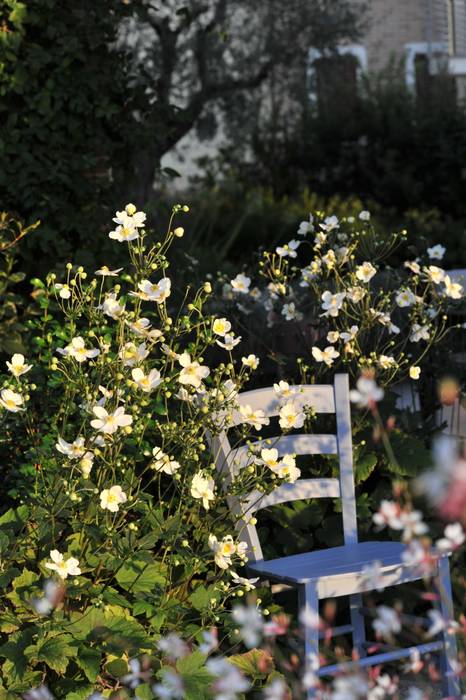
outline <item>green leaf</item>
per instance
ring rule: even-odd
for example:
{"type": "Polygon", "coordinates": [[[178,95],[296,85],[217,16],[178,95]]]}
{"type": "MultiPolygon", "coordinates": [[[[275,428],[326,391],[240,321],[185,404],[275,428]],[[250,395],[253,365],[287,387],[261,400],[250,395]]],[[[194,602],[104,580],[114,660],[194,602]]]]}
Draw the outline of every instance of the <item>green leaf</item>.
{"type": "Polygon", "coordinates": [[[248,676],[254,678],[263,678],[274,669],[274,664],[273,659],[269,652],[259,649],[253,649],[246,653],[235,655],[228,657],[228,661],[236,666],[244,673],[248,676]]]}
{"type": "Polygon", "coordinates": [[[7,659],[2,666],[3,676],[8,679],[10,687],[14,683],[21,682],[27,669],[27,659],[24,654],[25,650],[30,644],[32,640],[36,628],[27,628],[24,630],[11,634],[8,641],[0,647],[0,657],[7,659]]]}
{"type": "Polygon", "coordinates": [[[419,438],[405,434],[400,431],[394,431],[391,435],[390,439],[394,454],[398,464],[389,462],[389,471],[400,476],[415,477],[423,470],[431,466],[432,462],[432,456],[430,452],[419,438]]]}
{"type": "Polygon", "coordinates": [[[199,611],[202,611],[210,607],[211,603],[210,602],[212,597],[214,597],[211,590],[200,585],[195,590],[189,597],[190,602],[195,609],[199,611]]]}
{"type": "Polygon", "coordinates": [[[116,618],[106,620],[104,626],[95,628],[92,633],[92,638],[105,642],[107,651],[117,654],[124,652],[140,653],[140,649],[150,646],[151,640],[142,626],[135,619],[131,618],[115,617],[116,618]]]}
{"type": "Polygon", "coordinates": [[[128,664],[126,660],[122,658],[115,658],[105,663],[105,670],[111,675],[115,678],[120,678],[128,674],[129,669],[128,664]]]}
{"type": "Polygon", "coordinates": [[[17,630],[20,626],[21,622],[13,613],[8,611],[3,611],[5,612],[0,613],[0,631],[9,634],[17,630]]]}
{"type": "Polygon", "coordinates": [[[25,656],[30,660],[33,665],[43,662],[53,670],[61,674],[65,673],[69,660],[75,653],[73,648],[67,642],[71,639],[67,634],[61,636],[47,637],[30,646],[25,649],[25,656]]]}
{"type": "Polygon", "coordinates": [[[87,685],[77,690],[74,690],[65,696],[65,700],[87,700],[92,694],[95,690],[95,685],[87,685]]]}
{"type": "Polygon", "coordinates": [[[135,697],[141,700],[153,700],[155,696],[152,692],[150,685],[147,682],[138,686],[135,691],[135,697]]]}
{"type": "Polygon", "coordinates": [[[206,656],[199,651],[195,651],[190,654],[179,659],[176,664],[177,671],[181,674],[189,674],[193,673],[198,670],[204,666],[206,660],[206,656]]]}
{"type": "Polygon", "coordinates": [[[89,647],[79,648],[77,657],[74,659],[77,664],[83,671],[86,677],[90,682],[94,682],[99,674],[101,662],[101,653],[97,650],[89,647]]]}
{"type": "Polygon", "coordinates": [[[165,577],[159,564],[149,564],[144,561],[135,559],[127,561],[117,573],[116,578],[119,584],[126,590],[136,592],[149,592],[153,591],[155,587],[165,585],[165,577]]]}
{"type": "Polygon", "coordinates": [[[28,609],[30,607],[29,602],[37,589],[36,585],[39,581],[39,576],[33,572],[32,572],[24,568],[23,572],[12,581],[13,591],[9,592],[6,596],[12,602],[15,607],[28,609]]]}
{"type": "Polygon", "coordinates": [[[29,510],[27,506],[22,505],[15,509],[10,509],[3,514],[0,518],[0,529],[10,529],[15,533],[21,529],[27,521],[29,517],[29,510]]]}
{"type": "Polygon", "coordinates": [[[367,480],[377,464],[377,455],[373,453],[368,453],[358,458],[355,463],[354,467],[355,477],[355,481],[356,485],[367,480]]]}

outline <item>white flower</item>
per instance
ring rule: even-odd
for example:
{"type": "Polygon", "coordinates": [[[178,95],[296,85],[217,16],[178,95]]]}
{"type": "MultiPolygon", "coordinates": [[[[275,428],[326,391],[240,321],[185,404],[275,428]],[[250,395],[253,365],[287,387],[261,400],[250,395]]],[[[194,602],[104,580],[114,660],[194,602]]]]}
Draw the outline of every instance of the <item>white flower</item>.
{"type": "Polygon", "coordinates": [[[325,231],[329,232],[339,227],[339,222],[338,218],[334,215],[333,216],[329,216],[325,218],[324,223],[319,224],[321,228],[325,231]]]}
{"type": "Polygon", "coordinates": [[[301,473],[300,469],[296,467],[296,463],[295,458],[291,455],[288,454],[283,456],[282,460],[274,466],[270,467],[273,472],[278,475],[278,477],[285,480],[290,483],[294,483],[300,477],[301,473]]]}
{"type": "Polygon", "coordinates": [[[66,579],[69,576],[77,576],[81,574],[81,570],[79,567],[79,562],[75,557],[71,557],[64,561],[64,556],[56,549],[50,551],[50,556],[52,563],[47,562],[44,566],[48,569],[56,572],[62,579],[66,579]]]}
{"type": "Polygon", "coordinates": [[[212,328],[214,334],[224,337],[228,334],[231,329],[231,323],[225,318],[219,318],[214,320],[212,328]]]}
{"type": "Polygon", "coordinates": [[[463,288],[461,284],[451,281],[450,275],[445,275],[444,282],[445,285],[444,294],[449,297],[456,300],[462,298],[463,294],[463,288]]]}
{"type": "Polygon", "coordinates": [[[367,292],[365,288],[358,286],[354,286],[352,287],[348,287],[346,291],[347,297],[352,303],[359,303],[363,299],[367,292]]]}
{"type": "Polygon", "coordinates": [[[383,369],[389,369],[397,366],[397,362],[393,356],[381,355],[380,355],[377,361],[379,366],[383,369]]]}
{"type": "Polygon", "coordinates": [[[11,390],[7,389],[3,389],[0,393],[0,405],[10,412],[17,412],[25,410],[23,406],[24,402],[23,397],[19,394],[11,390]]]}
{"type": "Polygon", "coordinates": [[[372,624],[377,636],[389,640],[393,634],[399,633],[401,630],[401,623],[399,615],[395,610],[387,606],[383,605],[377,607],[377,618],[372,623],[372,624]]]}
{"type": "Polygon", "coordinates": [[[350,400],[358,405],[360,408],[371,407],[383,398],[384,394],[384,390],[376,384],[376,382],[371,378],[362,376],[358,380],[356,385],[358,389],[350,391],[350,400]]]}
{"type": "Polygon", "coordinates": [[[124,211],[117,211],[114,219],[112,220],[116,223],[120,225],[124,225],[128,220],[132,222],[130,223],[137,228],[143,227],[146,219],[146,214],[141,211],[137,211],[136,205],[130,203],[125,206],[124,211]]]}
{"type": "Polygon", "coordinates": [[[264,687],[263,696],[263,700],[286,700],[289,696],[289,691],[287,686],[284,681],[280,678],[274,678],[268,685],[264,687]]]}
{"type": "Polygon", "coordinates": [[[207,671],[216,678],[212,686],[213,696],[214,700],[236,700],[237,696],[247,691],[250,687],[250,683],[242,674],[240,670],[225,658],[222,657],[210,658],[206,663],[207,671]]]}
{"type": "Polygon", "coordinates": [[[414,380],[418,380],[420,376],[421,372],[421,368],[418,366],[411,366],[409,370],[409,374],[410,378],[414,380]]]}
{"type": "Polygon", "coordinates": [[[68,284],[63,284],[57,283],[53,286],[55,290],[58,290],[59,294],[59,296],[63,299],[68,299],[70,298],[72,293],[70,288],[68,284]]]}
{"type": "Polygon", "coordinates": [[[429,326],[427,325],[421,325],[414,323],[412,327],[409,340],[412,342],[419,342],[420,340],[424,340],[428,341],[430,337],[429,326]]]}
{"type": "Polygon", "coordinates": [[[252,425],[256,430],[260,430],[262,426],[269,425],[269,419],[261,409],[258,409],[254,411],[250,405],[242,405],[239,407],[239,411],[243,419],[244,423],[252,425]]]}
{"type": "Polygon", "coordinates": [[[131,241],[137,239],[139,235],[138,229],[131,223],[130,219],[127,219],[124,224],[118,225],[114,230],[109,233],[109,238],[116,240],[119,242],[131,241]]]}
{"type": "Polygon", "coordinates": [[[69,344],[63,349],[57,347],[57,352],[63,355],[73,357],[79,364],[93,358],[100,354],[100,350],[96,348],[86,349],[84,339],[80,336],[78,336],[73,338],[69,344]]]}
{"type": "Polygon", "coordinates": [[[242,357],[242,364],[252,369],[252,370],[256,370],[258,368],[260,360],[259,359],[256,355],[252,354],[251,354],[247,357],[242,357]]]}
{"type": "Polygon", "coordinates": [[[247,294],[249,291],[251,280],[250,278],[241,273],[239,273],[231,282],[232,291],[236,293],[247,294]]]}
{"type": "Polygon", "coordinates": [[[90,451],[86,451],[79,461],[79,466],[81,470],[84,479],[88,479],[93,466],[94,454],[90,451]]]}
{"type": "Polygon", "coordinates": [[[403,531],[402,536],[403,541],[409,541],[415,536],[424,534],[428,531],[428,527],[422,520],[422,512],[414,510],[412,511],[402,511],[400,514],[400,520],[403,531]]]}
{"type": "Polygon", "coordinates": [[[107,434],[113,434],[121,427],[126,427],[131,425],[134,419],[129,415],[124,413],[124,407],[122,406],[118,407],[113,413],[108,413],[102,406],[94,406],[92,409],[97,418],[91,421],[91,426],[100,432],[107,434]]]}
{"type": "Polygon", "coordinates": [[[339,340],[340,336],[340,335],[339,331],[329,331],[327,334],[326,338],[329,343],[335,343],[339,340]]]}
{"type": "Polygon", "coordinates": [[[361,675],[357,674],[350,675],[347,675],[340,678],[336,678],[333,684],[333,691],[330,697],[330,700],[368,700],[368,695],[369,689],[367,679],[361,675]]]}
{"type": "Polygon", "coordinates": [[[98,270],[94,272],[95,275],[104,277],[117,276],[118,276],[119,271],[120,273],[123,269],[124,268],[119,268],[112,270],[109,269],[108,266],[104,265],[98,270]]]}
{"type": "Polygon", "coordinates": [[[440,260],[443,259],[444,255],[446,251],[446,248],[440,244],[437,244],[427,249],[427,253],[430,259],[440,260]]]}
{"type": "Polygon", "coordinates": [[[328,236],[327,234],[322,232],[323,231],[318,231],[315,236],[314,241],[314,246],[317,250],[319,248],[326,243],[328,236]]]}
{"type": "Polygon", "coordinates": [[[146,335],[149,331],[151,324],[149,318],[142,317],[132,322],[127,320],[126,322],[129,327],[135,335],[142,336],[146,335]]]}
{"type": "Polygon", "coordinates": [[[335,266],[337,259],[335,253],[333,249],[329,249],[326,254],[322,256],[322,261],[326,266],[329,270],[333,269],[335,266]]]}
{"type": "Polygon", "coordinates": [[[232,614],[233,620],[240,626],[240,636],[247,647],[250,648],[257,646],[260,641],[263,631],[264,620],[261,613],[255,605],[249,605],[247,606],[237,606],[233,608],[232,614]]]}
{"type": "Polygon", "coordinates": [[[363,221],[369,221],[371,217],[370,211],[364,210],[359,213],[359,219],[363,221]]]}
{"type": "Polygon", "coordinates": [[[146,376],[143,371],[143,370],[139,368],[132,369],[132,377],[134,381],[141,390],[148,393],[156,389],[160,385],[162,381],[160,373],[157,369],[152,369],[146,376]]]}
{"type": "Polygon", "coordinates": [[[405,261],[403,266],[409,269],[414,273],[419,274],[421,270],[420,264],[416,261],[405,261]]]}
{"type": "Polygon", "coordinates": [[[115,513],[119,511],[119,506],[127,501],[127,496],[126,494],[119,485],[114,485],[108,489],[104,489],[100,494],[100,505],[102,509],[115,513]]]}
{"type": "Polygon", "coordinates": [[[191,495],[197,499],[201,499],[204,507],[207,511],[209,508],[209,502],[215,499],[214,491],[215,487],[214,481],[211,477],[206,478],[201,471],[194,475],[191,484],[191,495]]]}
{"type": "MultiPolygon", "coordinates": [[[[349,331],[342,332],[339,334],[341,339],[346,343],[350,343],[355,339],[359,329],[357,325],[353,325],[349,330],[349,331]]],[[[328,335],[327,338],[328,340],[328,335]]]]}
{"type": "Polygon", "coordinates": [[[316,260],[312,262],[307,266],[301,269],[301,276],[302,278],[300,282],[300,287],[309,287],[311,282],[318,278],[321,268],[321,260],[316,260]]]}
{"type": "Polygon", "coordinates": [[[384,590],[383,576],[382,571],[382,561],[376,560],[371,563],[364,566],[361,571],[362,576],[364,581],[368,582],[372,589],[380,592],[380,591],[384,590]]]}
{"type": "Polygon", "coordinates": [[[172,475],[176,473],[181,467],[178,461],[174,460],[160,449],[158,446],[152,449],[152,453],[154,460],[151,464],[151,468],[158,472],[162,472],[168,475],[172,475]]]}
{"type": "Polygon", "coordinates": [[[231,558],[236,552],[236,546],[231,535],[226,535],[220,542],[214,534],[210,534],[208,540],[209,547],[214,554],[214,560],[218,567],[222,569],[226,569],[233,563],[231,558]]]}
{"type": "Polygon", "coordinates": [[[278,466],[279,462],[279,454],[276,448],[265,448],[261,450],[261,454],[260,459],[257,459],[257,462],[266,466],[272,469],[277,466],[278,466]]]}
{"type": "Polygon", "coordinates": [[[305,416],[304,412],[292,402],[288,402],[279,410],[279,424],[282,429],[300,428],[304,425],[305,416]]]}
{"type": "Polygon", "coordinates": [[[294,387],[290,387],[289,383],[282,380],[278,383],[274,383],[273,387],[275,392],[279,398],[287,398],[285,399],[291,398],[296,395],[298,389],[294,387]]]}
{"type": "Polygon", "coordinates": [[[459,624],[455,621],[444,618],[439,610],[432,609],[427,612],[427,614],[431,621],[431,624],[429,628],[426,633],[427,638],[436,636],[445,630],[452,632],[459,629],[459,624]]]}
{"type": "Polygon", "coordinates": [[[230,574],[232,577],[235,585],[238,585],[243,587],[248,591],[254,590],[256,587],[255,585],[259,579],[258,577],[250,579],[241,577],[234,571],[230,571],[230,574]]]}
{"type": "Polygon", "coordinates": [[[217,339],[216,344],[221,347],[228,351],[230,351],[240,343],[242,338],[239,336],[236,337],[232,334],[227,333],[223,338],[223,342],[217,339]]]}
{"type": "Polygon", "coordinates": [[[368,283],[377,272],[377,270],[371,263],[366,261],[360,265],[356,268],[356,278],[365,283],[368,283]]]}
{"type": "Polygon", "coordinates": [[[300,224],[297,232],[298,234],[303,236],[310,232],[312,232],[313,228],[313,222],[314,218],[312,214],[309,215],[309,220],[300,222],[300,224]]]}
{"type": "Polygon", "coordinates": [[[157,647],[167,656],[174,660],[187,656],[189,652],[189,648],[185,642],[175,633],[169,633],[166,637],[162,637],[157,643],[157,647]]]}
{"type": "Polygon", "coordinates": [[[332,346],[327,346],[324,350],[320,350],[318,347],[314,346],[312,348],[312,354],[314,358],[317,362],[324,362],[327,366],[331,366],[336,358],[341,354],[332,346]]]}
{"type": "Polygon", "coordinates": [[[342,308],[343,302],[347,294],[344,292],[333,294],[329,291],[325,291],[322,295],[321,298],[323,302],[322,307],[325,312],[323,315],[334,317],[338,316],[340,308],[342,308]]]}
{"type": "Polygon", "coordinates": [[[16,352],[12,357],[10,362],[6,361],[7,366],[9,371],[17,378],[28,372],[33,366],[25,364],[25,359],[23,355],[16,352]]]}
{"type": "Polygon", "coordinates": [[[440,284],[444,280],[445,276],[445,272],[443,269],[433,265],[424,268],[424,272],[426,273],[427,278],[436,284],[440,284]]]}
{"type": "Polygon", "coordinates": [[[124,344],[119,351],[118,355],[125,367],[131,367],[142,362],[148,356],[149,352],[144,342],[137,346],[134,342],[131,341],[124,344]]]}
{"type": "Polygon", "coordinates": [[[407,289],[400,289],[396,296],[395,300],[398,306],[401,308],[412,306],[416,301],[416,296],[411,290],[406,288],[407,289]]]}
{"type": "Polygon", "coordinates": [[[395,325],[392,322],[389,314],[379,311],[373,308],[370,308],[369,311],[373,318],[383,326],[388,327],[389,333],[397,334],[400,333],[400,329],[395,325]]]}
{"type": "Polygon", "coordinates": [[[104,314],[110,317],[115,320],[117,320],[124,314],[125,308],[125,304],[120,303],[117,299],[115,293],[110,293],[105,299],[100,308],[104,314]]]}
{"type": "Polygon", "coordinates": [[[284,257],[297,258],[297,250],[302,241],[292,240],[286,244],[282,247],[277,247],[276,252],[280,257],[284,257]]]}
{"type": "Polygon", "coordinates": [[[139,292],[133,294],[146,301],[153,301],[160,305],[171,295],[171,279],[164,277],[157,283],[153,283],[146,279],[138,283],[139,292]]]}
{"type": "Polygon", "coordinates": [[[178,381],[184,385],[191,385],[196,389],[200,387],[203,379],[207,377],[210,373],[210,369],[206,366],[202,366],[196,361],[192,361],[190,356],[186,351],[179,356],[178,361],[182,368],[178,381]]]}
{"type": "Polygon", "coordinates": [[[78,437],[73,443],[69,443],[60,436],[55,446],[58,451],[71,459],[79,459],[84,455],[85,451],[85,441],[83,437],[78,437]]]}
{"type": "Polygon", "coordinates": [[[158,699],[159,700],[183,700],[186,696],[186,690],[182,679],[176,672],[165,666],[162,681],[161,683],[156,683],[152,689],[158,699]]]}
{"type": "Polygon", "coordinates": [[[378,512],[373,515],[373,521],[378,527],[382,528],[388,525],[390,528],[398,530],[402,528],[402,524],[400,518],[400,508],[395,502],[382,499],[378,512]]]}
{"type": "Polygon", "coordinates": [[[456,549],[463,544],[466,538],[461,524],[457,522],[447,525],[444,531],[444,537],[440,539],[436,542],[436,547],[441,551],[451,551],[456,549]]]}
{"type": "Polygon", "coordinates": [[[298,321],[302,320],[303,316],[301,312],[297,310],[294,302],[288,302],[290,303],[285,303],[280,313],[285,317],[285,320],[290,321],[294,320],[298,321]]]}

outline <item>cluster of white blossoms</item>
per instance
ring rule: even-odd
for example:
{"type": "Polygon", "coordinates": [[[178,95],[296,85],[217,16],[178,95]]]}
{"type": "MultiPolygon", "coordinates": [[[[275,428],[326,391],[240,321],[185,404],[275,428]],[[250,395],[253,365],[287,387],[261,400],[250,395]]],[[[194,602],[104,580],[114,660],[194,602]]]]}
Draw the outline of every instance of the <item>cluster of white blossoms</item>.
{"type": "Polygon", "coordinates": [[[224,286],[224,296],[245,313],[251,313],[259,304],[265,310],[269,327],[281,322],[306,323],[317,330],[317,342],[304,349],[317,364],[316,369],[335,366],[336,361],[355,367],[355,372],[364,367],[376,368],[383,374],[383,382],[387,384],[402,371],[412,379],[419,379],[421,369],[418,363],[430,346],[442,340],[447,332],[446,312],[450,305],[464,298],[464,288],[454,277],[436,264],[445,255],[445,248],[439,244],[432,246],[417,260],[405,262],[401,268],[390,267],[390,255],[406,237],[406,232],[379,237],[372,225],[369,211],[360,211],[359,219],[313,216],[299,224],[298,237],[264,255],[260,273],[269,280],[265,287],[252,287],[252,276],[240,273],[224,286]]]}
{"type": "Polygon", "coordinates": [[[296,467],[296,460],[294,455],[290,454],[286,454],[281,458],[279,458],[279,451],[275,448],[263,448],[260,453],[260,458],[257,458],[257,463],[267,466],[275,475],[284,480],[293,483],[300,477],[301,473],[300,469],[296,467]]]}
{"type": "Polygon", "coordinates": [[[226,535],[219,541],[215,535],[210,534],[208,540],[209,547],[214,554],[214,560],[218,567],[222,569],[228,569],[233,563],[233,557],[237,556],[242,561],[246,560],[247,542],[235,542],[231,535],[226,535]]]}

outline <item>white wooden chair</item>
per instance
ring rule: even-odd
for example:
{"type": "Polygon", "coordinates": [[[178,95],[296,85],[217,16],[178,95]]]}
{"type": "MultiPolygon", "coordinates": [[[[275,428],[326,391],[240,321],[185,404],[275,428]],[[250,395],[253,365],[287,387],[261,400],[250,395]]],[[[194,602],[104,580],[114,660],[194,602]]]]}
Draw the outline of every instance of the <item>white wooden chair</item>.
{"type": "MultiPolygon", "coordinates": [[[[421,653],[440,652],[444,691],[450,698],[461,695],[455,673],[457,653],[455,636],[444,629],[439,639],[413,647],[380,653],[368,656],[361,594],[374,588],[363,572],[364,567],[376,561],[381,562],[381,573],[384,587],[401,584],[422,578],[419,572],[405,565],[402,558],[404,544],[382,541],[358,542],[356,507],[353,472],[352,443],[348,375],[337,373],[333,385],[304,385],[293,399],[296,404],[312,406],[317,413],[333,413],[336,417],[336,435],[295,434],[270,438],[280,455],[293,453],[299,455],[326,454],[339,455],[340,478],[298,479],[294,484],[283,484],[268,495],[255,491],[242,501],[228,496],[229,505],[236,517],[241,539],[248,542],[248,573],[271,581],[298,587],[299,606],[318,614],[319,600],[332,597],[349,596],[351,624],[335,628],[333,635],[351,632],[354,646],[359,656],[356,666],[367,667],[409,657],[415,648],[421,653]],[[256,529],[250,521],[256,511],[289,501],[322,498],[341,498],[344,538],[343,546],[270,560],[264,560],[256,529]]],[[[271,447],[261,440],[251,445],[231,448],[226,431],[210,440],[217,467],[223,477],[222,485],[226,491],[233,477],[252,460],[250,448],[271,447]]],[[[319,667],[319,631],[306,625],[303,630],[305,643],[304,667],[320,676],[332,675],[343,671],[346,664],[336,664],[319,667]]],[[[281,404],[272,387],[239,394],[239,404],[262,410],[270,417],[277,416],[281,404]]],[[[436,575],[440,597],[439,608],[445,619],[453,619],[453,609],[448,556],[441,556],[438,560],[436,575]]],[[[234,413],[234,426],[245,422],[240,412],[234,413]]],[[[307,698],[314,698],[313,691],[308,691],[307,698]]]]}

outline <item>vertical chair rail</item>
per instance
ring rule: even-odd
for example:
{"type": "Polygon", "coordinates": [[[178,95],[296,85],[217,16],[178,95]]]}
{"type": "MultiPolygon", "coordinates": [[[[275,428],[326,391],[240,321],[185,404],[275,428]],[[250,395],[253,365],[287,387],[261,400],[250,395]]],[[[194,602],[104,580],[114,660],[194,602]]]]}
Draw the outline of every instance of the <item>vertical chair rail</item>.
{"type": "Polygon", "coordinates": [[[358,542],[357,522],[353,466],[351,423],[348,374],[336,374],[334,386],[335,398],[335,406],[340,473],[341,494],[344,535],[345,544],[350,545],[358,542]]]}

